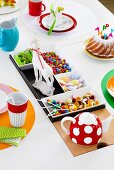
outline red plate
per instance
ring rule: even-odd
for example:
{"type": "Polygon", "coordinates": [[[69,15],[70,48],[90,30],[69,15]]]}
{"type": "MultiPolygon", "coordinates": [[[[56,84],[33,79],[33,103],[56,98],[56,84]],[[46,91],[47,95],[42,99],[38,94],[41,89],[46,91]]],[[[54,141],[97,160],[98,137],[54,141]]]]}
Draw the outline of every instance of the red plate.
{"type": "MultiPolygon", "coordinates": [[[[70,18],[72,20],[73,24],[70,28],[63,30],[53,30],[52,32],[60,33],[65,32],[71,31],[72,30],[77,26],[77,22],[76,19],[69,15],[64,13],[61,14],[70,18]]],[[[46,14],[41,15],[39,21],[38,20],[39,23],[37,24],[40,24],[40,27],[45,30],[48,31],[50,30],[42,24],[42,20],[49,15],[50,15],[50,13],[46,13],[46,14]]]]}

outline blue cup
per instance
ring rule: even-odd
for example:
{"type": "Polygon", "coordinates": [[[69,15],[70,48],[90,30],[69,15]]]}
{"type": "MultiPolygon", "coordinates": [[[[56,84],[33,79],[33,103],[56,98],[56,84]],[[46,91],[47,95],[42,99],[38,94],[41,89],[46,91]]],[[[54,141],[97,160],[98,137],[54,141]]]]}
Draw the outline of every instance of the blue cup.
{"type": "Polygon", "coordinates": [[[16,47],[18,43],[19,39],[19,32],[17,26],[17,19],[15,18],[12,19],[8,21],[4,21],[1,23],[0,24],[0,46],[2,50],[8,52],[13,51],[16,47]]]}

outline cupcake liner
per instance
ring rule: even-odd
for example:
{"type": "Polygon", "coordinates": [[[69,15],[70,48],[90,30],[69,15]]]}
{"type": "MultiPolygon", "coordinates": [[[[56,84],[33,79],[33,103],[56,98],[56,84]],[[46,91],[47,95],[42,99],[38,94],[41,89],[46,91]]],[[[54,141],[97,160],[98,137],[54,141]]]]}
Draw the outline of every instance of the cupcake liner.
{"type": "Polygon", "coordinates": [[[14,113],[10,111],[9,112],[10,122],[12,126],[17,127],[22,127],[24,125],[26,116],[26,111],[25,111],[21,113],[14,113]]]}

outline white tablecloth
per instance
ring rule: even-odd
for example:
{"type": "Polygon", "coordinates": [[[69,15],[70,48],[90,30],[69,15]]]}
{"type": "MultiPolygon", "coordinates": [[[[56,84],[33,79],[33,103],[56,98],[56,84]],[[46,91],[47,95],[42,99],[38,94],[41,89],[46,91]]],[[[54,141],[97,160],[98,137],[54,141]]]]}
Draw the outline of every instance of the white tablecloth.
{"type": "MultiPolygon", "coordinates": [[[[113,170],[113,164],[114,146],[107,147],[99,150],[82,155],[78,157],[73,157],[69,150],[55,129],[53,125],[49,120],[39,105],[34,99],[33,95],[20,75],[10,60],[7,53],[0,51],[0,82],[7,84],[25,92],[29,97],[35,108],[36,116],[35,123],[31,132],[27,136],[21,143],[19,147],[11,147],[7,149],[0,151],[0,169],[3,170],[59,170],[57,169],[64,170],[62,169],[69,170],[73,169],[86,170],[94,170],[99,169],[108,170],[113,170]]],[[[89,33],[83,36],[83,34],[76,38],[75,36],[61,39],[59,38],[56,39],[52,37],[43,36],[43,35],[38,29],[38,33],[31,32],[27,26],[22,22],[23,18],[22,16],[27,5],[20,10],[14,13],[6,15],[0,15],[0,22],[3,20],[8,19],[15,16],[19,16],[18,25],[20,32],[20,40],[16,50],[20,50],[25,48],[29,46],[30,41],[31,41],[35,35],[39,38],[40,44],[58,43],[67,56],[70,56],[69,60],[76,69],[80,71],[83,76],[94,89],[96,89],[102,99],[103,97],[100,86],[101,80],[103,76],[106,72],[114,67],[114,61],[101,61],[95,60],[83,54],[82,49],[82,41],[94,33],[94,31],[87,32],[89,33]]],[[[99,24],[110,23],[113,25],[114,18],[113,15],[96,0],[73,0],[84,5],[92,11],[95,16],[97,21],[99,24]]],[[[107,103],[107,109],[112,113],[114,112],[107,103]]],[[[70,3],[70,0],[66,0],[66,4],[70,3]]]]}

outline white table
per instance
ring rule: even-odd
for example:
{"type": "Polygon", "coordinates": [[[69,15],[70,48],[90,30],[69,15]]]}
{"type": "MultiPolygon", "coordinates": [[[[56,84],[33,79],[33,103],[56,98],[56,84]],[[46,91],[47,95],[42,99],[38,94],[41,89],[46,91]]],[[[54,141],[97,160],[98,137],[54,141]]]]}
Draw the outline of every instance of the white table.
{"type": "MultiPolygon", "coordinates": [[[[27,136],[21,143],[19,147],[11,147],[5,150],[0,150],[0,169],[3,170],[56,170],[60,169],[70,170],[74,168],[81,170],[92,170],[101,169],[106,170],[108,169],[113,170],[114,168],[113,160],[114,150],[114,146],[111,146],[76,157],[73,157],[69,150],[55,129],[53,125],[49,120],[39,105],[34,99],[33,95],[20,75],[8,57],[8,53],[0,51],[0,82],[7,84],[25,92],[31,99],[35,109],[36,115],[36,120],[32,130],[27,136]]],[[[80,42],[84,40],[88,37],[94,33],[90,31],[87,35],[81,36],[77,38],[59,40],[54,40],[55,43],[59,42],[63,50],[70,56],[69,60],[74,67],[76,65],[77,70],[79,70],[93,88],[96,89],[100,96],[103,97],[100,87],[101,80],[104,74],[113,68],[114,68],[114,61],[104,62],[92,59],[82,53],[82,42],[80,42]],[[76,64],[72,63],[75,59],[76,64]],[[81,43],[75,43],[79,42],[81,43]],[[72,56],[72,62],[71,58],[72,56]]],[[[81,3],[87,6],[92,9],[95,14],[97,18],[99,23],[113,23],[114,19],[114,16],[96,0],[77,0],[77,2],[81,3]]],[[[25,48],[28,46],[34,35],[31,31],[26,28],[23,23],[19,20],[18,24],[20,31],[20,41],[17,50],[21,48],[25,48]],[[22,38],[26,35],[25,39],[22,38]]],[[[0,21],[10,18],[14,16],[20,16],[23,11],[25,7],[22,8],[22,9],[14,13],[0,16],[0,21]]],[[[40,43],[47,43],[52,42],[52,38],[41,38],[39,33],[40,43]]],[[[114,112],[107,103],[107,109],[112,113],[114,112]]]]}

